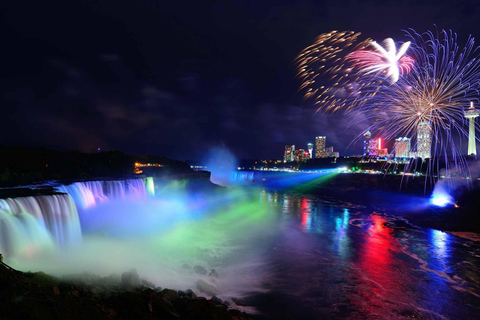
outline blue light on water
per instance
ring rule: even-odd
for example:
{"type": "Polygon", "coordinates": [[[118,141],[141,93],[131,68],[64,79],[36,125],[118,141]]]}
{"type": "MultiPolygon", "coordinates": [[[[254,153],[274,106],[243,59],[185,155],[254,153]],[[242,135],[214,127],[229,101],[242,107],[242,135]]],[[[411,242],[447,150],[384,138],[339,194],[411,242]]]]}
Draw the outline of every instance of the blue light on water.
{"type": "Polygon", "coordinates": [[[442,188],[435,188],[435,189],[430,199],[431,204],[436,206],[443,207],[450,205],[454,203],[453,198],[442,188]]]}

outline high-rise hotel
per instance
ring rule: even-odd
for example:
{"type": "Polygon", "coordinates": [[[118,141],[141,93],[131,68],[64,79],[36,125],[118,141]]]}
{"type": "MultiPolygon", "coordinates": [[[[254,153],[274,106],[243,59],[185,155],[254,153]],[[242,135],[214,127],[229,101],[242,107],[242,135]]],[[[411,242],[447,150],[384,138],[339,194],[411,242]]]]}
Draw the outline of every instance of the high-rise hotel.
{"type": "Polygon", "coordinates": [[[287,145],[285,146],[284,157],[284,163],[289,162],[295,161],[294,160],[295,145],[287,145]]]}
{"type": "Polygon", "coordinates": [[[417,130],[417,157],[424,159],[429,158],[431,158],[431,150],[432,138],[431,125],[426,122],[422,122],[418,125],[417,130]]]}
{"type": "Polygon", "coordinates": [[[308,143],[307,145],[310,158],[310,159],[313,158],[313,145],[312,143],[308,143]]]}
{"type": "Polygon", "coordinates": [[[395,138],[395,143],[394,147],[395,153],[395,157],[400,158],[408,158],[410,157],[411,139],[406,137],[401,137],[396,139],[395,138]]]}
{"type": "Polygon", "coordinates": [[[327,157],[326,150],[325,145],[326,147],[326,137],[324,136],[317,136],[315,140],[315,158],[325,158],[327,157]]]}

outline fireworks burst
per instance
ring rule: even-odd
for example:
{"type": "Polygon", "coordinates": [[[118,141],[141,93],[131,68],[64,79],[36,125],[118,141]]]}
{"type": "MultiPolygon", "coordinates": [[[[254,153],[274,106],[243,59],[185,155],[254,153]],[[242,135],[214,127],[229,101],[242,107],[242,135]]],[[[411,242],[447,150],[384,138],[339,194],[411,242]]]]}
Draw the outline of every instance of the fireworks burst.
{"type": "Polygon", "coordinates": [[[365,86],[374,84],[361,81],[353,72],[352,68],[345,58],[348,54],[354,51],[366,49],[371,40],[370,39],[360,40],[361,33],[350,31],[332,31],[318,36],[313,44],[302,51],[298,56],[295,61],[298,70],[297,77],[301,79],[300,89],[305,91],[304,95],[306,99],[315,99],[315,104],[319,107],[317,111],[321,109],[327,112],[329,111],[334,112],[341,108],[346,106],[348,100],[348,108],[355,106],[358,102],[363,100],[362,90],[365,86]]]}
{"type": "Polygon", "coordinates": [[[395,43],[392,38],[388,38],[383,41],[382,46],[373,40],[370,44],[375,50],[358,50],[347,55],[347,59],[351,61],[353,65],[359,69],[359,72],[367,74],[378,74],[384,72],[392,85],[399,80],[399,76],[411,72],[415,60],[405,54],[410,45],[410,41],[403,43],[397,52],[395,43]]]}
{"type": "Polygon", "coordinates": [[[295,60],[298,71],[297,75],[302,82],[299,90],[305,90],[305,99],[313,99],[318,107],[317,111],[322,110],[326,112],[335,112],[341,109],[350,110],[365,103],[376,95],[385,79],[392,83],[396,82],[401,74],[409,72],[413,65],[413,59],[408,56],[404,55],[410,44],[405,42],[397,52],[395,44],[392,39],[386,39],[382,46],[370,39],[361,39],[361,33],[350,31],[333,31],[319,36],[312,45],[303,50],[295,60]]]}
{"type": "Polygon", "coordinates": [[[358,110],[376,120],[371,130],[375,130],[391,140],[401,136],[417,137],[417,149],[421,147],[418,143],[419,129],[426,124],[431,135],[431,145],[432,158],[438,162],[442,156],[447,164],[448,155],[452,155],[457,168],[467,169],[463,155],[455,141],[455,137],[461,140],[468,139],[468,131],[466,127],[465,111],[472,101],[478,101],[480,86],[480,57],[475,49],[473,37],[469,37],[466,45],[462,48],[458,45],[456,36],[453,32],[444,30],[436,34],[429,32],[420,34],[412,30],[405,32],[410,39],[412,54],[415,61],[410,73],[402,77],[394,84],[383,89],[368,106],[364,106],[358,110]]]}

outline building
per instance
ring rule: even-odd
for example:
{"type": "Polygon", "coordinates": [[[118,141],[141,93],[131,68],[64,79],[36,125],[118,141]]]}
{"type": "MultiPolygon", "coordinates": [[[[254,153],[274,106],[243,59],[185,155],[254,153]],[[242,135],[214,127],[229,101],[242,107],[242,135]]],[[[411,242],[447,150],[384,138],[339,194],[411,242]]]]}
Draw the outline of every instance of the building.
{"type": "Polygon", "coordinates": [[[363,145],[364,143],[363,150],[363,155],[366,156],[374,156],[378,155],[379,144],[379,140],[371,138],[371,134],[370,131],[366,131],[363,136],[364,136],[364,140],[363,145]]]}
{"type": "Polygon", "coordinates": [[[294,160],[298,162],[302,162],[306,160],[305,157],[305,150],[303,149],[299,149],[294,151],[294,160]]]}
{"type": "Polygon", "coordinates": [[[432,136],[431,127],[429,123],[425,122],[422,122],[418,125],[417,130],[417,157],[424,159],[431,158],[431,152],[432,136]]]}
{"type": "Polygon", "coordinates": [[[309,143],[308,142],[307,147],[309,153],[310,159],[313,158],[313,143],[309,143]]]}
{"type": "Polygon", "coordinates": [[[402,137],[395,139],[394,149],[396,158],[409,158],[411,154],[411,139],[406,137],[402,137]]]}
{"type": "Polygon", "coordinates": [[[326,141],[326,137],[324,136],[317,136],[315,140],[315,158],[325,158],[327,157],[326,152],[326,147],[325,149],[326,141]]]}
{"type": "Polygon", "coordinates": [[[339,153],[338,152],[334,152],[333,146],[332,146],[326,149],[326,156],[329,157],[333,157],[337,158],[339,157],[339,153]]]}
{"type": "Polygon", "coordinates": [[[295,145],[287,145],[285,146],[284,157],[284,163],[289,162],[295,161],[294,160],[295,145]]]}
{"type": "Polygon", "coordinates": [[[471,102],[470,107],[466,112],[465,110],[465,117],[469,119],[469,130],[468,149],[468,153],[466,154],[476,156],[476,145],[475,124],[475,118],[479,116],[480,112],[474,108],[473,103],[474,102],[471,102]]]}
{"type": "Polygon", "coordinates": [[[382,148],[382,139],[380,138],[371,139],[372,136],[369,130],[364,133],[363,151],[363,155],[366,156],[387,156],[388,154],[388,149],[386,148],[382,148]]]}

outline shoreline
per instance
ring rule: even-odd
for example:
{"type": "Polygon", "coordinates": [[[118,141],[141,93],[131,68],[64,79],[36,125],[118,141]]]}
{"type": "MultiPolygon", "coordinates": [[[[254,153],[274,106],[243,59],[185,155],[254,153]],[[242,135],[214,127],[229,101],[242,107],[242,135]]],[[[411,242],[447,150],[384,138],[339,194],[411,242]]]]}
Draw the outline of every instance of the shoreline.
{"type": "Polygon", "coordinates": [[[190,289],[184,291],[158,288],[146,280],[141,280],[134,269],[126,272],[121,275],[112,275],[104,277],[89,273],[78,274],[59,278],[41,272],[24,272],[13,269],[3,262],[0,262],[0,310],[2,310],[2,319],[133,319],[208,319],[243,320],[252,319],[251,315],[241,311],[245,303],[243,299],[231,298],[232,302],[220,299],[212,294],[210,299],[197,295],[190,289]]]}

